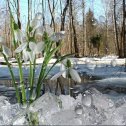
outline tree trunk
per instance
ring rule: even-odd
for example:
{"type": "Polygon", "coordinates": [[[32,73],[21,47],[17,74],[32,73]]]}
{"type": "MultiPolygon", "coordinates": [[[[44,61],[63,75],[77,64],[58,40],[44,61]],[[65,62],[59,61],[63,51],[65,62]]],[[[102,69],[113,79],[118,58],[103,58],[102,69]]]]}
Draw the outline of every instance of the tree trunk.
{"type": "Polygon", "coordinates": [[[83,32],[82,30],[83,36],[83,56],[87,55],[86,54],[86,40],[85,42],[86,38],[85,29],[86,28],[85,25],[86,27],[85,20],[85,7],[84,0],[82,0],[82,7],[83,21],[83,32]]]}
{"type": "Polygon", "coordinates": [[[48,0],[48,5],[51,16],[52,20],[51,18],[51,22],[50,27],[51,25],[51,28],[53,23],[54,33],[55,31],[55,22],[54,15],[55,7],[54,2],[56,1],[53,0],[53,8],[51,10],[51,7],[50,0],[48,0]]]}
{"type": "Polygon", "coordinates": [[[44,6],[44,0],[42,0],[42,12],[43,18],[42,16],[43,20],[43,26],[45,26],[45,18],[44,9],[45,11],[44,6]]]}
{"type": "Polygon", "coordinates": [[[116,18],[116,0],[114,0],[114,24],[115,36],[116,46],[117,52],[119,56],[120,57],[121,57],[120,50],[119,42],[118,37],[118,32],[116,18]]]}
{"type": "Polygon", "coordinates": [[[21,28],[20,15],[20,0],[17,0],[17,17],[19,29],[21,29],[21,28]]]}
{"type": "Polygon", "coordinates": [[[73,31],[74,43],[75,53],[75,57],[79,57],[79,50],[77,42],[77,38],[75,24],[74,23],[74,19],[72,5],[72,0],[70,0],[70,11],[71,23],[73,31]]]}
{"type": "Polygon", "coordinates": [[[122,36],[124,48],[124,56],[126,59],[126,27],[125,29],[126,25],[125,23],[126,19],[125,21],[126,17],[126,5],[125,0],[123,0],[123,18],[122,31],[122,36]]]}

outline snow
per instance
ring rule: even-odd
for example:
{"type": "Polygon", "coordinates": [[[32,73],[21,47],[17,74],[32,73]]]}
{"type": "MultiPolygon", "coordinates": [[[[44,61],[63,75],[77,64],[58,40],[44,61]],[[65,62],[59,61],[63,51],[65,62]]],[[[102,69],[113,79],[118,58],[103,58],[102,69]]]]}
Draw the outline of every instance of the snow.
{"type": "MultiPolygon", "coordinates": [[[[126,84],[125,59],[118,59],[118,56],[110,55],[112,56],[107,56],[100,58],[91,58],[87,57],[81,58],[72,58],[75,63],[75,69],[79,72],[81,76],[86,75],[93,77],[93,76],[101,78],[100,80],[95,80],[94,86],[87,89],[83,86],[77,84],[72,90],[76,87],[77,90],[74,91],[74,93],[79,94],[74,98],[68,95],[61,95],[57,96],[48,92],[42,96],[33,103],[31,104],[30,108],[23,108],[19,105],[10,103],[8,98],[4,96],[0,96],[0,124],[5,125],[27,125],[28,123],[26,117],[26,113],[29,111],[36,112],[38,113],[39,123],[41,125],[126,125],[126,96],[124,93],[120,93],[115,90],[114,89],[126,88],[126,84]],[[102,93],[95,88],[96,86],[103,87],[101,88],[112,87],[114,90],[110,90],[106,95],[102,93]],[[82,95],[77,93],[82,92],[82,95]]],[[[6,65],[0,65],[0,78],[3,79],[10,78],[9,71],[6,65]]],[[[13,63],[14,59],[9,61],[12,65],[15,76],[18,77],[18,67],[16,63],[13,63]]],[[[43,61],[43,58],[38,58],[37,61],[36,76],[36,78],[40,71],[40,66],[43,61]]],[[[28,63],[23,64],[23,74],[27,77],[29,68],[28,63]]],[[[51,76],[58,72],[60,68],[59,69],[60,64],[57,64],[50,73],[50,77],[51,76]]],[[[4,85],[0,86],[0,91],[4,91],[8,90],[4,85]]],[[[56,60],[56,59],[52,59],[49,64],[49,68],[56,60]]],[[[4,58],[0,57],[0,62],[4,62],[4,58]]],[[[9,90],[15,90],[10,88],[9,90]]]]}
{"type": "Polygon", "coordinates": [[[0,121],[2,125],[27,125],[28,123],[26,117],[26,113],[30,112],[28,111],[36,112],[38,113],[39,125],[126,125],[126,112],[125,114],[126,108],[126,97],[124,96],[120,97],[120,98],[113,95],[112,94],[110,98],[108,94],[103,94],[94,88],[92,88],[88,90],[87,89],[84,96],[80,94],[74,99],[71,97],[67,95],[63,95],[57,96],[48,92],[46,93],[38,99],[33,103],[31,105],[29,108],[25,107],[23,108],[17,104],[10,104],[5,97],[1,96],[0,97],[0,101],[6,101],[6,104],[1,104],[0,107],[0,112],[1,110],[0,117],[0,121]],[[86,97],[87,100],[83,100],[83,97],[86,97]],[[88,105],[87,103],[88,100],[88,105]]]}

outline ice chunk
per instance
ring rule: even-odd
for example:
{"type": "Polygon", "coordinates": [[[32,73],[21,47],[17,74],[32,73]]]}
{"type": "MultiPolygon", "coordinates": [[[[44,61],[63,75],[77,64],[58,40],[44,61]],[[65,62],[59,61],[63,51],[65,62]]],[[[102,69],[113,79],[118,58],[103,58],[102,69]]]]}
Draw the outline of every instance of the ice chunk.
{"type": "Polygon", "coordinates": [[[74,98],[69,95],[60,95],[59,97],[60,101],[61,99],[62,109],[69,109],[73,108],[73,107],[75,100],[74,98]]]}
{"type": "Polygon", "coordinates": [[[108,109],[113,107],[114,106],[114,102],[109,98],[108,99],[107,95],[101,93],[97,90],[93,88],[90,90],[92,94],[92,103],[98,110],[101,109],[108,110],[108,109]]]}
{"type": "Polygon", "coordinates": [[[82,103],[84,106],[91,107],[92,105],[92,97],[90,93],[89,92],[85,92],[85,94],[83,94],[82,99],[82,103]]]}
{"type": "Polygon", "coordinates": [[[61,107],[60,109],[61,105],[60,106],[61,102],[56,95],[52,94],[48,92],[46,93],[41,97],[34,102],[31,106],[38,111],[41,110],[42,110],[43,115],[46,116],[46,115],[54,113],[60,111],[61,107]]]}
{"type": "Polygon", "coordinates": [[[84,110],[84,114],[82,116],[82,124],[85,125],[97,125],[102,124],[103,121],[106,120],[106,117],[103,111],[98,111],[97,109],[84,107],[83,110],[84,110]]]}
{"type": "Polygon", "coordinates": [[[66,110],[64,111],[58,112],[52,115],[52,116],[50,120],[50,124],[53,125],[82,125],[82,120],[79,118],[77,118],[75,112],[72,110],[66,110]]]}
{"type": "Polygon", "coordinates": [[[18,118],[14,121],[13,120],[13,125],[25,125],[26,124],[26,120],[25,116],[22,116],[18,118]]]}
{"type": "Polygon", "coordinates": [[[8,98],[4,96],[0,96],[0,110],[2,105],[3,106],[10,105],[8,98]]]}
{"type": "Polygon", "coordinates": [[[125,113],[126,109],[126,104],[123,105],[115,109],[115,111],[110,113],[109,118],[107,115],[107,119],[104,123],[103,121],[103,126],[104,124],[107,125],[126,125],[126,111],[125,113]]]}
{"type": "Polygon", "coordinates": [[[83,113],[83,109],[82,105],[78,103],[76,107],[75,105],[75,113],[78,115],[82,115],[83,113]]]}
{"type": "Polygon", "coordinates": [[[0,121],[1,123],[2,121],[3,125],[7,125],[11,124],[12,119],[13,119],[17,112],[18,110],[19,112],[19,105],[17,104],[12,105],[9,103],[7,103],[7,104],[0,107],[0,118],[1,116],[0,121]]]}

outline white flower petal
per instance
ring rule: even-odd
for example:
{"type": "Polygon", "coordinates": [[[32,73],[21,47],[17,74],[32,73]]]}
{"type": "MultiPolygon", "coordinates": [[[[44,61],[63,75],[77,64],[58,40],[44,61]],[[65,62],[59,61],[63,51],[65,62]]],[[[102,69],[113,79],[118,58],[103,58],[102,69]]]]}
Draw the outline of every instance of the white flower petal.
{"type": "Polygon", "coordinates": [[[35,19],[40,20],[42,19],[42,14],[43,13],[40,12],[36,13],[35,18],[35,19]]]}
{"type": "Polygon", "coordinates": [[[36,29],[37,28],[40,26],[40,21],[36,19],[33,19],[31,23],[31,27],[33,28],[32,33],[33,31],[33,34],[36,29]]]}
{"type": "Polygon", "coordinates": [[[10,57],[11,55],[11,51],[8,47],[4,46],[2,46],[3,52],[6,56],[6,57],[10,57]]]}
{"type": "Polygon", "coordinates": [[[65,78],[66,78],[68,74],[68,70],[67,70],[61,75],[65,78]]]}
{"type": "Polygon", "coordinates": [[[24,62],[27,62],[29,58],[28,51],[27,52],[25,48],[23,51],[23,58],[24,62]]]}
{"type": "Polygon", "coordinates": [[[25,49],[27,45],[27,43],[22,43],[15,51],[15,53],[19,53],[25,49]]]}
{"type": "MultiPolygon", "coordinates": [[[[62,64],[61,63],[60,70],[61,71],[67,71],[64,65],[62,64]]],[[[61,75],[65,78],[66,78],[66,73],[68,72],[65,72],[61,75]]]]}
{"type": "Polygon", "coordinates": [[[19,29],[18,29],[14,31],[15,39],[16,42],[21,41],[19,42],[23,42],[23,32],[19,29]]]}
{"type": "Polygon", "coordinates": [[[80,83],[81,81],[81,79],[79,75],[76,70],[72,69],[69,69],[70,71],[71,78],[75,81],[80,83]]]}
{"type": "Polygon", "coordinates": [[[67,71],[62,71],[58,73],[53,76],[50,80],[55,80],[59,77],[65,72],[67,71]]]}
{"type": "Polygon", "coordinates": [[[35,58],[35,53],[31,51],[32,52],[28,52],[28,56],[29,56],[31,62],[33,63],[35,58]]]}
{"type": "Polygon", "coordinates": [[[36,43],[32,42],[29,43],[29,47],[33,53],[33,51],[34,51],[36,47],[36,43]]]}
{"type": "Polygon", "coordinates": [[[58,42],[60,40],[64,39],[65,38],[65,34],[62,33],[63,31],[55,33],[52,35],[51,35],[50,39],[53,41],[58,42]]]}
{"type": "Polygon", "coordinates": [[[35,54],[39,54],[40,53],[44,50],[45,44],[44,42],[38,42],[35,49],[35,54]]]}
{"type": "Polygon", "coordinates": [[[63,71],[67,69],[65,67],[64,64],[61,64],[60,69],[60,71],[63,71]]]}
{"type": "Polygon", "coordinates": [[[41,27],[36,28],[35,36],[41,36],[42,38],[44,31],[43,26],[39,26],[41,27]]]}

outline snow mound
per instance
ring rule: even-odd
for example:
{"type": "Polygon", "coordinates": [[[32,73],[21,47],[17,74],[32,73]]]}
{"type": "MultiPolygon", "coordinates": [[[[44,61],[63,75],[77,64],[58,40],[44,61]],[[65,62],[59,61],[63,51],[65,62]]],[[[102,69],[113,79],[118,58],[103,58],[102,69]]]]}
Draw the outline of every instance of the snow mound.
{"type": "Polygon", "coordinates": [[[39,125],[126,125],[126,112],[125,114],[126,108],[126,97],[117,97],[113,95],[111,97],[107,94],[103,94],[94,88],[91,88],[80,94],[76,97],[76,99],[73,98],[68,95],[63,95],[57,96],[53,94],[49,93],[47,93],[42,96],[33,103],[32,103],[30,107],[28,107],[20,108],[18,104],[11,104],[7,101],[6,97],[0,96],[0,100],[2,104],[0,104],[0,112],[1,110],[0,117],[0,124],[5,125],[28,125],[28,121],[26,115],[29,111],[36,112],[37,112],[38,119],[39,121],[39,125]],[[2,102],[6,100],[5,104],[2,102]]]}

